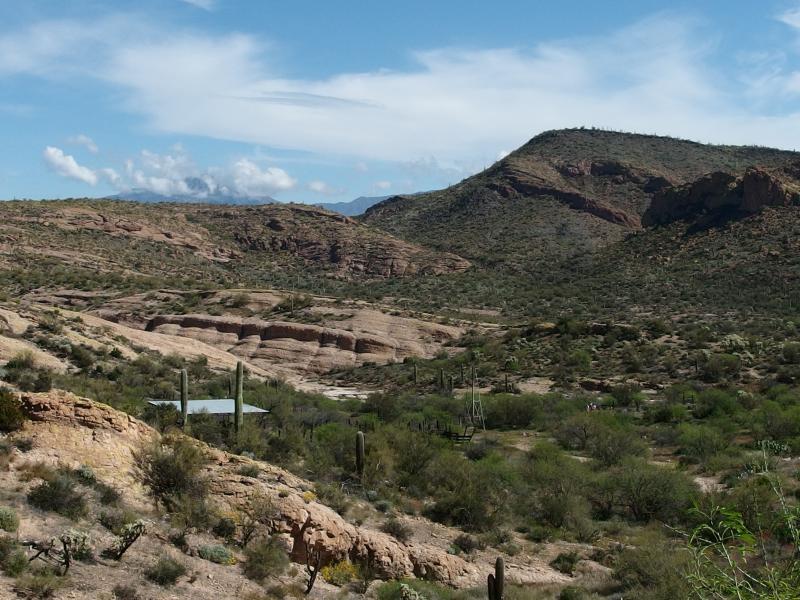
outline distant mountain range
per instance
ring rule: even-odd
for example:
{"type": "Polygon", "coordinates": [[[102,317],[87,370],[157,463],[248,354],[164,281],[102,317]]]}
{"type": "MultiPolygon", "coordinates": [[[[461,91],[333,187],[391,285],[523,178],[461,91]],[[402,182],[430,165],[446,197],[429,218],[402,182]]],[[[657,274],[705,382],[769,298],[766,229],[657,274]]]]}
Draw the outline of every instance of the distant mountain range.
{"type": "MultiPolygon", "coordinates": [[[[169,202],[182,203],[196,203],[246,205],[257,205],[279,203],[284,203],[269,196],[245,197],[211,191],[205,182],[197,178],[187,178],[186,182],[192,194],[182,194],[166,195],[143,189],[134,189],[107,197],[106,199],[135,201],[145,203],[165,203],[169,202]]],[[[356,216],[362,214],[370,207],[390,197],[386,196],[368,197],[362,196],[350,201],[346,201],[331,203],[317,203],[313,205],[348,216],[356,216]]]]}
{"type": "Polygon", "coordinates": [[[350,201],[330,203],[317,203],[316,206],[330,210],[348,216],[355,216],[363,214],[370,207],[391,197],[391,195],[386,196],[368,197],[362,196],[350,201]]]}

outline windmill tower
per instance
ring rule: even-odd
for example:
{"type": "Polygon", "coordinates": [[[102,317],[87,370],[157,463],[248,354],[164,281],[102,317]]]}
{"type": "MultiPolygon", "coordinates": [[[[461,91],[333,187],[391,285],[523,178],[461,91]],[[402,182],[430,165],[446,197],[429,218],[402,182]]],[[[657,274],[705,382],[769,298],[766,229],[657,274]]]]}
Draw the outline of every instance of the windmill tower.
{"type": "Polygon", "coordinates": [[[472,366],[471,381],[471,401],[468,410],[468,416],[473,426],[476,427],[480,426],[485,432],[485,422],[482,404],[479,392],[476,396],[476,389],[475,385],[476,381],[476,370],[474,365],[472,366]]]}

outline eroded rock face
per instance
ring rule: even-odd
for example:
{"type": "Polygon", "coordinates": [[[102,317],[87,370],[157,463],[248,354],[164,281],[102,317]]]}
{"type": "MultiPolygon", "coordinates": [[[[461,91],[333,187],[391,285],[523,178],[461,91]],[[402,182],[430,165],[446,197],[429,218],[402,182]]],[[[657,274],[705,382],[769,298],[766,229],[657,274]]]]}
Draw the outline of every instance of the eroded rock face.
{"type": "Polygon", "coordinates": [[[295,372],[325,373],[333,369],[354,367],[369,362],[383,364],[392,361],[400,361],[409,356],[433,356],[443,343],[460,335],[460,328],[388,316],[376,311],[362,311],[349,321],[344,321],[352,330],[310,324],[194,314],[184,315],[159,315],[149,320],[143,327],[148,331],[192,338],[222,349],[241,357],[251,363],[266,368],[276,365],[295,372]]]}
{"type": "Polygon", "coordinates": [[[743,175],[739,177],[726,172],[716,172],[708,174],[689,184],[667,189],[656,195],[650,207],[643,216],[644,226],[662,225],[676,221],[706,216],[743,215],[753,214],[766,207],[775,206],[787,206],[797,203],[800,198],[798,191],[798,182],[794,169],[767,170],[755,167],[747,169],[743,175]]]}
{"type": "MultiPolygon", "coordinates": [[[[270,533],[286,536],[290,544],[292,560],[303,563],[309,547],[321,551],[323,564],[348,558],[355,561],[371,559],[379,576],[384,578],[423,577],[451,585],[475,584],[481,576],[475,566],[436,547],[413,543],[405,544],[382,532],[352,525],[328,507],[304,497],[303,493],[313,488],[313,484],[272,465],[229,454],[196,442],[210,460],[205,470],[210,484],[210,500],[222,510],[234,510],[242,507],[256,496],[270,497],[276,509],[275,517],[269,527],[270,533]],[[255,466],[259,472],[257,477],[241,476],[239,471],[243,465],[255,466]]],[[[159,438],[158,433],[147,425],[108,406],[61,391],[23,394],[20,401],[31,419],[21,434],[34,440],[34,448],[29,454],[31,459],[72,466],[87,465],[93,468],[102,479],[126,490],[126,495],[141,502],[147,501],[133,474],[133,453],[143,445],[159,438]]]]}

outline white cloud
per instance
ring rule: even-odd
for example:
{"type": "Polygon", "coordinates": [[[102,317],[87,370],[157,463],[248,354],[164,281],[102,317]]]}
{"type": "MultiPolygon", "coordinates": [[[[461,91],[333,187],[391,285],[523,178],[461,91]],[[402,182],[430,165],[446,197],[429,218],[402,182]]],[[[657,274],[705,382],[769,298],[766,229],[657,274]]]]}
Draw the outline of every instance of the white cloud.
{"type": "MultiPolygon", "coordinates": [[[[0,36],[0,73],[24,72],[55,78],[78,74],[97,78],[124,90],[124,109],[143,115],[154,131],[195,135],[329,155],[344,155],[353,161],[374,160],[407,163],[430,157],[443,169],[469,174],[494,160],[503,149],[516,147],[543,129],[588,125],[726,143],[759,143],[792,148],[800,137],[799,107],[769,105],[763,90],[774,90],[790,100],[800,93],[800,75],[778,63],[745,74],[734,73],[726,80],[714,63],[714,37],[689,22],[664,13],[603,36],[539,43],[528,48],[442,49],[413,53],[414,66],[404,70],[377,69],[371,72],[341,73],[323,79],[283,77],[267,42],[250,35],[218,35],[160,29],[132,18],[110,18],[90,23],[44,22],[25,30],[0,36]]],[[[292,179],[260,170],[264,187],[292,179]]],[[[800,25],[800,9],[781,14],[781,20],[794,28],[800,25]]]]}
{"type": "Polygon", "coordinates": [[[215,0],[181,0],[186,3],[205,10],[210,11],[214,8],[215,0]]]}
{"type": "Polygon", "coordinates": [[[796,29],[800,29],[800,7],[795,8],[787,10],[780,14],[777,18],[780,21],[796,29]]]}
{"type": "Polygon", "coordinates": [[[56,147],[47,146],[43,153],[43,157],[47,165],[59,175],[87,183],[93,186],[97,184],[98,180],[97,174],[89,168],[78,164],[73,156],[64,154],[62,150],[56,147]]]}
{"type": "Polygon", "coordinates": [[[121,176],[112,168],[103,168],[99,170],[99,174],[110,184],[115,187],[119,186],[122,181],[121,176]]]}
{"type": "Polygon", "coordinates": [[[383,180],[385,181],[379,181],[375,183],[375,188],[381,190],[388,190],[392,185],[391,181],[387,181],[383,180]]]}
{"type": "Polygon", "coordinates": [[[243,196],[261,196],[274,194],[277,192],[292,189],[296,184],[296,180],[290,177],[288,173],[279,167],[269,167],[263,170],[256,164],[248,159],[244,158],[235,163],[232,170],[233,186],[237,193],[243,196]]]}
{"type": "Polygon", "coordinates": [[[78,134],[78,135],[70,137],[67,141],[72,144],[80,145],[85,147],[88,151],[94,154],[98,153],[99,149],[95,142],[92,139],[92,138],[84,134],[78,134]]]}
{"type": "Polygon", "coordinates": [[[369,169],[368,165],[363,161],[358,161],[354,166],[354,167],[357,172],[364,173],[368,171],[369,169]]]}

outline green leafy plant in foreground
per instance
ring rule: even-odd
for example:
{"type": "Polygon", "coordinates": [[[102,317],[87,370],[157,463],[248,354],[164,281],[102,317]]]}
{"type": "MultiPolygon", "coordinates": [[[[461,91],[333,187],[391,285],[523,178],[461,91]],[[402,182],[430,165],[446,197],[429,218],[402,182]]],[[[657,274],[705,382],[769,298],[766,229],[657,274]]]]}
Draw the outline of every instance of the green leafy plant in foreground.
{"type": "Polygon", "coordinates": [[[742,600],[760,598],[770,598],[776,600],[800,600],[800,507],[789,505],[778,477],[769,471],[766,446],[764,447],[762,468],[753,476],[765,478],[777,500],[779,517],[776,525],[769,529],[761,528],[753,532],[740,512],[726,507],[716,506],[706,510],[694,509],[695,515],[703,521],[688,535],[688,543],[693,559],[688,576],[694,597],[701,600],[736,598],[742,600]]]}

